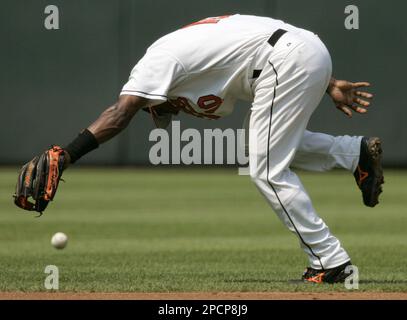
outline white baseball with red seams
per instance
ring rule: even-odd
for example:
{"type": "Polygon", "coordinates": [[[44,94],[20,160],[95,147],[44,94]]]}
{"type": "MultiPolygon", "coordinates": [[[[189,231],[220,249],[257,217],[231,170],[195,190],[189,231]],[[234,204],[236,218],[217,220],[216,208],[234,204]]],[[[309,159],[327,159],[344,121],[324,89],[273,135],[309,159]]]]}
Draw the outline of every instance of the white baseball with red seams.
{"type": "Polygon", "coordinates": [[[313,133],[306,130],[309,119],[323,97],[331,77],[332,65],[328,51],[316,34],[270,18],[240,15],[231,15],[206,19],[166,35],[153,44],[132,71],[129,80],[123,87],[121,95],[135,95],[149,99],[149,108],[168,101],[183,111],[196,116],[208,119],[217,119],[232,112],[235,103],[238,99],[252,102],[251,115],[248,124],[251,130],[249,139],[250,173],[255,184],[282,221],[299,238],[301,246],[309,257],[310,266],[316,269],[330,269],[351,260],[337,238],[332,235],[328,227],[317,214],[308,195],[296,174],[289,168],[296,167],[311,171],[325,171],[335,168],[341,168],[354,172],[359,159],[361,137],[340,136],[336,137],[320,133],[313,133]],[[267,42],[277,30],[284,31],[275,43],[267,42]]]}

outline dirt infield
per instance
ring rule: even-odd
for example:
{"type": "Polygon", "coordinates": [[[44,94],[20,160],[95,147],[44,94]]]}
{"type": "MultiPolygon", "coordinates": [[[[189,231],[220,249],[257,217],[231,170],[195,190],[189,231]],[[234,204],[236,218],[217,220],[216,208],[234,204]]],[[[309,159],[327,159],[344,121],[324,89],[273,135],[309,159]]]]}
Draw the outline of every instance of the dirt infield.
{"type": "Polygon", "coordinates": [[[191,292],[181,293],[90,293],[92,292],[85,293],[39,292],[0,292],[0,300],[407,300],[407,293],[403,292],[396,293],[374,292],[348,292],[326,293],[288,292],[230,292],[208,293],[191,292]]]}

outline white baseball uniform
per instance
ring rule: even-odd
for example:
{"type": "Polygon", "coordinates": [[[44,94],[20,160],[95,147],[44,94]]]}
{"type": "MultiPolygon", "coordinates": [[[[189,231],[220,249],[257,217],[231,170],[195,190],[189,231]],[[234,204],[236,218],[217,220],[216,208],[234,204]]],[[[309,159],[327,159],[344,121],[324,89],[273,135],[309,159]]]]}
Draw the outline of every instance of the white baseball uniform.
{"type": "Polygon", "coordinates": [[[311,267],[318,269],[330,269],[351,260],[337,239],[333,236],[326,225],[315,211],[308,195],[296,174],[289,169],[293,167],[314,171],[325,171],[337,167],[353,172],[358,165],[361,137],[337,137],[306,131],[306,127],[311,116],[323,97],[331,77],[332,68],[330,56],[325,46],[315,34],[271,18],[241,15],[232,15],[205,19],[164,36],[153,44],[132,71],[128,82],[122,89],[121,95],[135,95],[148,98],[150,108],[168,100],[176,107],[192,115],[208,119],[217,119],[231,113],[237,99],[252,101],[249,145],[250,173],[253,181],[286,226],[298,236],[302,247],[308,255],[311,267]]]}

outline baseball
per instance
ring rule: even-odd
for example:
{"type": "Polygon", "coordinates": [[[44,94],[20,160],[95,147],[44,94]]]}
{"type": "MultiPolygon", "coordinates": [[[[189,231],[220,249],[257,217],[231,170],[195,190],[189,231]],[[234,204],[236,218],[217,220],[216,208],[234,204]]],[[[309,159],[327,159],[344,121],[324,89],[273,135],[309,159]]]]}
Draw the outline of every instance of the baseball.
{"type": "Polygon", "coordinates": [[[62,249],[66,247],[68,240],[68,239],[67,235],[61,232],[58,232],[54,234],[51,240],[51,244],[57,249],[62,249]]]}

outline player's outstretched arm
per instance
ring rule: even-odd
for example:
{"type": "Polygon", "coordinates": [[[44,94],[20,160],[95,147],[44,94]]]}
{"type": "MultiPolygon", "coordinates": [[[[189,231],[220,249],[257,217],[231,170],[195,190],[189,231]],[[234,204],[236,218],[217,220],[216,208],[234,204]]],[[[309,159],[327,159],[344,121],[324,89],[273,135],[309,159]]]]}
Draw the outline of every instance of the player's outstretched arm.
{"type": "Polygon", "coordinates": [[[147,104],[148,99],[136,96],[128,95],[121,95],[117,103],[105,110],[96,121],[91,124],[88,128],[81,132],[77,138],[64,148],[66,157],[64,168],[66,168],[70,163],[74,163],[81,157],[87,153],[97,148],[101,144],[111,139],[127,127],[127,126],[136,113],[147,104]]]}
{"type": "Polygon", "coordinates": [[[110,107],[103,112],[98,119],[87,128],[95,137],[99,144],[106,142],[115,136],[124,129],[125,129],[138,110],[145,106],[148,100],[141,97],[129,95],[122,95],[116,104],[110,107]]]}
{"type": "Polygon", "coordinates": [[[345,113],[348,117],[352,117],[352,110],[358,113],[362,114],[367,112],[367,108],[371,105],[369,100],[373,98],[373,94],[363,91],[363,88],[370,87],[370,83],[366,82],[358,82],[354,83],[344,80],[338,80],[331,78],[329,86],[327,92],[331,97],[337,108],[341,111],[345,113]]]}
{"type": "Polygon", "coordinates": [[[122,95],[119,99],[117,103],[103,112],[97,120],[86,129],[80,133],[78,137],[65,148],[58,146],[53,146],[23,166],[18,177],[14,199],[15,204],[21,208],[30,211],[36,211],[42,214],[48,204],[54,197],[57,190],[60,179],[64,170],[69,164],[74,162],[87,153],[98,147],[102,143],[114,137],[126,127],[138,110],[146,105],[149,100],[139,97],[122,95]]]}

